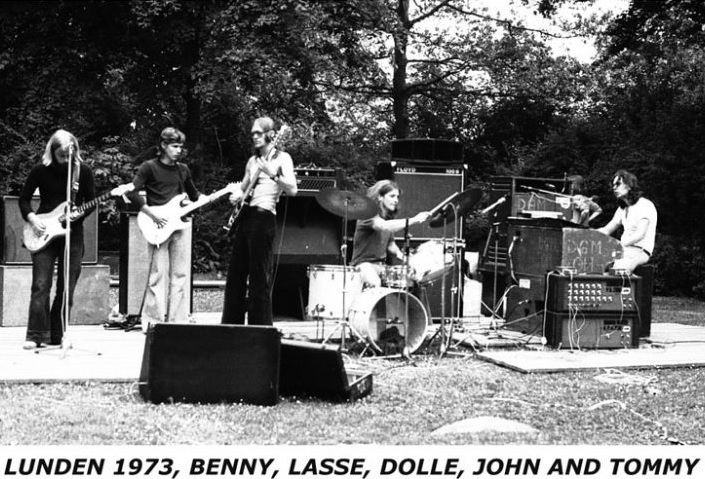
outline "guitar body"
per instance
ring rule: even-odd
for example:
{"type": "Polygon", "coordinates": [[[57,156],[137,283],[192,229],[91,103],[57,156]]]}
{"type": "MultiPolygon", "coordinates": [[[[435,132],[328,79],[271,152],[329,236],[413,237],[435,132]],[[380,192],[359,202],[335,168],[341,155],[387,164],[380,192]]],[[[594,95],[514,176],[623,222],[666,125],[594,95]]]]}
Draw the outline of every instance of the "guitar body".
{"type": "Polygon", "coordinates": [[[44,233],[38,234],[30,223],[26,222],[23,228],[23,244],[31,253],[35,253],[45,247],[53,240],[58,237],[65,236],[66,232],[65,224],[67,216],[71,222],[84,216],[89,209],[112,196],[120,196],[133,190],[134,186],[131,182],[117,187],[106,193],[85,203],[79,207],[72,209],[71,213],[67,215],[67,202],[62,203],[49,213],[37,214],[37,217],[44,223],[45,227],[44,233]]]}
{"type": "Polygon", "coordinates": [[[174,197],[166,204],[159,206],[151,206],[150,209],[157,215],[166,219],[166,224],[159,228],[152,218],[144,212],[140,211],[137,217],[137,223],[139,228],[147,242],[158,247],[162,244],[176,231],[189,227],[192,223],[183,219],[188,214],[205,205],[210,203],[223,196],[231,194],[236,190],[240,188],[240,183],[232,183],[208,196],[202,196],[195,202],[182,206],[182,202],[188,198],[187,194],[183,193],[174,197]]]}
{"type": "Polygon", "coordinates": [[[55,239],[59,237],[65,236],[66,232],[63,222],[63,218],[66,211],[67,203],[63,202],[50,212],[36,215],[45,223],[46,228],[43,234],[38,234],[29,222],[26,222],[23,228],[23,243],[27,250],[34,253],[42,249],[55,239]]]}
{"type": "Polygon", "coordinates": [[[143,212],[139,212],[137,216],[137,224],[144,237],[147,242],[158,247],[166,241],[174,232],[188,227],[192,223],[189,221],[184,221],[183,217],[189,212],[184,212],[185,208],[181,205],[182,201],[186,198],[186,194],[180,194],[171,199],[168,203],[160,206],[152,206],[151,209],[160,216],[167,219],[167,223],[163,227],[159,228],[150,216],[143,212]]]}
{"type": "MultiPolygon", "coordinates": [[[[228,237],[233,238],[238,229],[243,208],[248,205],[255,186],[260,173],[260,169],[256,168],[246,189],[243,193],[241,201],[236,205],[234,207],[226,226],[224,228],[228,233],[228,237]]],[[[277,154],[276,147],[284,135],[290,131],[289,127],[283,124],[273,139],[271,144],[272,148],[270,151],[268,160],[277,154]]]]}

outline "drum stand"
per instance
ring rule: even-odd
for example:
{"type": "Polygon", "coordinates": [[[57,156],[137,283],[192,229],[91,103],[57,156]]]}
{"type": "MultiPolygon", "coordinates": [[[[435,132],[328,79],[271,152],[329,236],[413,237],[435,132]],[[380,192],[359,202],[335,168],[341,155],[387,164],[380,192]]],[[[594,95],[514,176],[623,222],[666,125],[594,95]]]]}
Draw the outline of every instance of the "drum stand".
{"type": "Polygon", "coordinates": [[[348,273],[347,268],[348,208],[348,200],[344,199],[345,211],[343,219],[342,244],[340,248],[343,265],[343,281],[342,304],[342,318],[337,320],[336,328],[325,338],[323,339],[322,344],[326,344],[333,337],[339,332],[340,334],[340,351],[345,350],[346,340],[348,336],[347,332],[350,332],[357,342],[366,344],[364,348],[360,354],[362,355],[372,346],[366,338],[350,324],[346,307],[347,283],[347,277],[348,273]]]}
{"type": "MultiPolygon", "coordinates": [[[[440,336],[439,357],[442,357],[447,351],[452,343],[453,332],[459,318],[459,303],[457,300],[458,294],[462,294],[462,282],[460,281],[462,273],[462,269],[458,260],[457,244],[458,230],[458,206],[454,204],[450,203],[444,207],[450,207],[453,209],[454,221],[453,254],[452,252],[453,264],[451,270],[457,274],[453,279],[455,283],[451,289],[453,297],[451,300],[451,308],[455,316],[446,319],[446,274],[443,274],[441,280],[441,321],[438,330],[433,334],[429,340],[430,345],[436,336],[440,336]],[[449,323],[449,329],[446,331],[446,323],[449,323]]],[[[445,266],[446,248],[446,240],[447,222],[444,215],[443,220],[442,255],[443,263],[445,266]]]]}

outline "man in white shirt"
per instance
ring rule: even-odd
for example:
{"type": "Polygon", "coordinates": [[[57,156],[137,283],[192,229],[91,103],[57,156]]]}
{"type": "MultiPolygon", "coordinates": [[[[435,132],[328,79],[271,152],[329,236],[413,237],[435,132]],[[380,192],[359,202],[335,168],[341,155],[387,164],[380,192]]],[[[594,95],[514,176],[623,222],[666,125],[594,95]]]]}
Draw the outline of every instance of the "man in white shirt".
{"type": "Polygon", "coordinates": [[[654,247],[657,222],[657,212],[653,203],[649,200],[642,197],[642,193],[635,175],[625,170],[618,170],[612,178],[612,188],[620,206],[609,223],[597,230],[609,235],[613,234],[621,226],[624,230],[620,242],[624,248],[623,258],[616,260],[614,264],[614,269],[625,270],[630,273],[638,266],[648,262],[653,251],[654,247]]]}

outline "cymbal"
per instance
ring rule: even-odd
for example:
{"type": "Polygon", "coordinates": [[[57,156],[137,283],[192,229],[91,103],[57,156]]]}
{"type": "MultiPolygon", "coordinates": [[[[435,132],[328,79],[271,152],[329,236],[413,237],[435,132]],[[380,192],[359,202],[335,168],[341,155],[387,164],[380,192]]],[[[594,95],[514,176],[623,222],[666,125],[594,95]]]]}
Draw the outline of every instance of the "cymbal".
{"type": "Polygon", "coordinates": [[[432,216],[429,222],[429,226],[433,228],[442,226],[451,223],[455,220],[455,214],[451,205],[457,209],[457,216],[462,217],[481,201],[483,196],[483,190],[476,188],[470,188],[449,199],[447,206],[443,208],[432,216]]]}
{"type": "Polygon", "coordinates": [[[328,188],[320,191],[316,194],[316,199],[321,206],[326,210],[338,216],[349,219],[362,220],[371,218],[378,213],[377,206],[373,200],[362,194],[350,191],[339,190],[332,188],[328,188]]]}

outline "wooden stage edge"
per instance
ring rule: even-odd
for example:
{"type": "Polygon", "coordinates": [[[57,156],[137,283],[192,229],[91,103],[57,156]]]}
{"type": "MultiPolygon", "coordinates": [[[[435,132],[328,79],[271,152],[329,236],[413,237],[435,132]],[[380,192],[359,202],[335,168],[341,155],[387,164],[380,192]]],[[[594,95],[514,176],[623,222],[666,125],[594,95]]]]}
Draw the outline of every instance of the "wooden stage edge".
{"type": "MultiPolygon", "coordinates": [[[[475,323],[457,331],[453,338],[457,349],[464,352],[466,357],[475,358],[525,373],[549,373],[610,368],[660,368],[705,366],[705,328],[671,323],[652,323],[652,336],[642,341],[639,348],[611,350],[582,350],[578,351],[542,349],[537,341],[517,340],[505,334],[500,337],[486,328],[486,324],[475,323]]],[[[26,327],[0,327],[0,383],[103,382],[138,383],[144,349],[145,335],[140,331],[126,331],[118,329],[107,329],[100,325],[70,326],[67,335],[69,347],[62,349],[43,349],[38,352],[22,350],[26,327]]],[[[325,321],[323,331],[317,321],[291,321],[276,321],[275,325],[285,337],[312,341],[318,338],[327,337],[335,331],[335,321],[325,321]]],[[[218,324],[221,313],[199,313],[195,315],[195,324],[218,324]]],[[[434,335],[438,326],[428,326],[427,336],[434,335]]]]}

